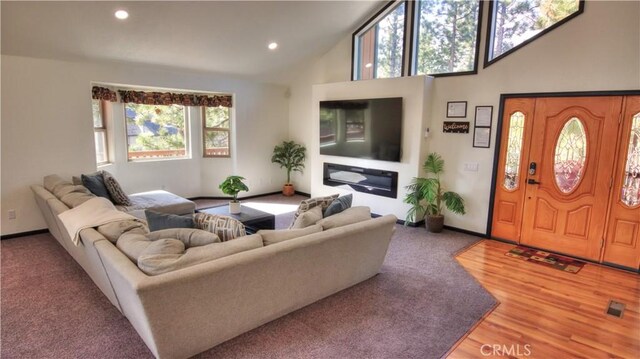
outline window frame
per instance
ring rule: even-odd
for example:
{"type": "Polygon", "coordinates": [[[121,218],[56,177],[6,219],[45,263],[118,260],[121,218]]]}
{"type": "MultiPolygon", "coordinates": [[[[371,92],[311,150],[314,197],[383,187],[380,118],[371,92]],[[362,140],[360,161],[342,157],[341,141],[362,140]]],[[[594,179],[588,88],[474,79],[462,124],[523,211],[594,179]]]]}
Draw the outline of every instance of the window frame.
{"type": "MultiPolygon", "coordinates": [[[[409,0],[391,0],[362,25],[353,32],[352,37],[351,66],[351,81],[358,81],[362,79],[357,78],[359,67],[358,62],[361,56],[359,44],[357,40],[359,36],[365,33],[392,12],[399,6],[404,3],[405,9],[404,17],[403,36],[402,42],[403,46],[402,52],[401,71],[399,78],[406,76],[406,65],[405,67],[407,56],[407,33],[409,29],[409,0]]],[[[376,75],[377,51],[377,40],[374,49],[374,77],[371,79],[377,79],[376,75]]],[[[377,31],[376,29],[376,40],[377,38],[377,31]]]]}
{"type": "Polygon", "coordinates": [[[92,121],[93,125],[94,139],[94,146],[96,146],[95,139],[96,133],[100,133],[104,134],[104,145],[105,161],[98,161],[96,152],[96,166],[102,166],[107,165],[111,163],[109,153],[109,133],[107,128],[106,119],[107,109],[106,111],[107,102],[106,100],[92,99],[92,101],[98,101],[100,110],[101,127],[96,127],[94,121],[92,121]]]}
{"type": "Polygon", "coordinates": [[[228,108],[229,118],[229,128],[217,127],[207,127],[206,125],[207,121],[206,116],[206,106],[201,106],[202,138],[202,158],[230,158],[232,155],[231,131],[232,117],[232,112],[231,108],[228,108]],[[227,132],[228,140],[228,155],[207,155],[206,148],[206,136],[207,132],[227,132]]]}
{"type": "Polygon", "coordinates": [[[409,47],[409,67],[410,71],[409,76],[421,76],[423,75],[435,77],[444,77],[453,76],[472,75],[478,73],[478,66],[480,55],[480,44],[482,36],[482,17],[484,1],[478,0],[478,21],[476,31],[476,38],[474,62],[473,70],[468,71],[431,74],[417,74],[417,51],[414,50],[418,45],[419,36],[418,35],[419,28],[418,11],[418,4],[423,0],[412,1],[411,14],[411,29],[409,47]]]}
{"type": "Polygon", "coordinates": [[[493,50],[493,35],[495,28],[494,17],[494,13],[497,9],[495,5],[496,0],[489,1],[487,31],[485,45],[484,68],[486,68],[516,51],[566,23],[584,12],[585,0],[579,0],[578,10],[570,15],[541,31],[537,34],[517,45],[507,51],[492,59],[488,59],[493,50]]]}
{"type": "Polygon", "coordinates": [[[166,105],[144,104],[139,104],[131,102],[124,102],[122,107],[123,111],[125,141],[126,145],[126,156],[127,162],[144,162],[155,161],[178,160],[190,159],[190,137],[188,113],[189,113],[188,108],[189,106],[176,104],[166,105]],[[184,129],[185,151],[184,156],[176,157],[177,156],[167,157],[139,158],[135,159],[130,158],[129,153],[130,144],[127,123],[126,109],[129,104],[137,105],[156,106],[170,106],[175,105],[183,107],[183,118],[185,125],[184,129]]]}

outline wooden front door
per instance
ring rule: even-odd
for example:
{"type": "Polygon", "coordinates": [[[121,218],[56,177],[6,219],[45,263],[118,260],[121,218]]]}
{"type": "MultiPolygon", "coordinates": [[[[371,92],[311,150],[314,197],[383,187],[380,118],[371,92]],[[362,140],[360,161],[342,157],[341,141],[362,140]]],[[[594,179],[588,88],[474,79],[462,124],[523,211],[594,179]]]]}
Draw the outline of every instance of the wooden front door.
{"type": "Polygon", "coordinates": [[[543,98],[537,100],[531,136],[531,145],[529,153],[529,168],[535,163],[535,174],[528,174],[525,194],[521,244],[544,248],[598,261],[603,243],[611,181],[615,159],[618,122],[622,104],[622,97],[582,97],[578,98],[543,98]]]}

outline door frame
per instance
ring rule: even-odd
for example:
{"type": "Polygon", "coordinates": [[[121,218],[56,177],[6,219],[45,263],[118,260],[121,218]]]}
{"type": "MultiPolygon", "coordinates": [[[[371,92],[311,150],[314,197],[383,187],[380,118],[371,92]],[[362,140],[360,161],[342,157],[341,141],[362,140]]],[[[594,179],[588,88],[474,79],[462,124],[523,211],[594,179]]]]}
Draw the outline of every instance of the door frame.
{"type": "MultiPolygon", "coordinates": [[[[500,238],[496,238],[491,235],[492,229],[493,212],[495,196],[496,183],[498,175],[498,165],[500,153],[504,110],[504,105],[506,100],[512,98],[533,98],[556,97],[583,97],[606,96],[626,96],[631,95],[636,96],[640,95],[640,89],[636,90],[606,91],[563,92],[557,92],[515,93],[500,94],[497,123],[493,163],[490,193],[490,197],[486,230],[486,237],[491,239],[509,243],[517,243],[513,241],[500,238]]],[[[627,270],[630,268],[621,267],[627,270]]]]}

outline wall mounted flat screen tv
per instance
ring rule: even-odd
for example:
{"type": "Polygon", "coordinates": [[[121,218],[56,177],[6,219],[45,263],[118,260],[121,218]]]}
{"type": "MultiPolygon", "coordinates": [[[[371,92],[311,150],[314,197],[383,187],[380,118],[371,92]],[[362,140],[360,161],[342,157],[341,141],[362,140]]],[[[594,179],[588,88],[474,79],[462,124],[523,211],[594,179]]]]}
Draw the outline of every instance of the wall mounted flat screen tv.
{"type": "Polygon", "coordinates": [[[402,150],[401,142],[403,115],[403,101],[402,97],[390,98],[320,101],[320,154],[338,156],[361,158],[397,162],[401,162],[402,150]]]}

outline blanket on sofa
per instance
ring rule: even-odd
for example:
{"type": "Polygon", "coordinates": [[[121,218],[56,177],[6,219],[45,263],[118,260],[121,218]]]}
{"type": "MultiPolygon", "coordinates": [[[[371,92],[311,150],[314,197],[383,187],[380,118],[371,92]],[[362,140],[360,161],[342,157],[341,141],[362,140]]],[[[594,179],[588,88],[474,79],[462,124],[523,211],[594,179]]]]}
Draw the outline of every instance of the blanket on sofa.
{"type": "Polygon", "coordinates": [[[63,212],[58,215],[59,219],[63,224],[73,242],[77,246],[79,243],[80,231],[87,228],[96,227],[109,223],[126,220],[143,221],[131,215],[123,212],[116,209],[112,202],[105,198],[101,197],[94,197],[74,208],[63,212]]]}

